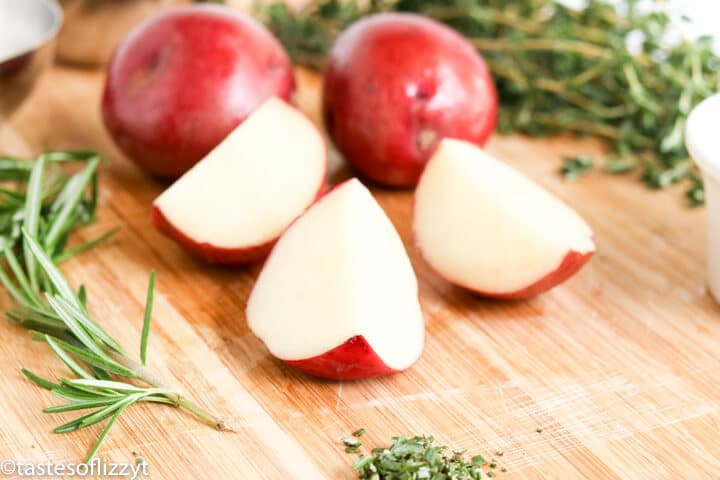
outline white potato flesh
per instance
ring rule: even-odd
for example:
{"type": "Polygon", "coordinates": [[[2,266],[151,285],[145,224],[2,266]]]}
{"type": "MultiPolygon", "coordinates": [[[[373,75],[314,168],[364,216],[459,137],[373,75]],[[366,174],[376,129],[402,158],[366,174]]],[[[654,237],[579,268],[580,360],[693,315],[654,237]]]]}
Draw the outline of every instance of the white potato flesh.
{"type": "Polygon", "coordinates": [[[326,149],[323,137],[309,119],[296,109],[277,98],[271,98],[261,106],[204,158],[156,199],[155,204],[173,226],[198,243],[207,243],[222,248],[244,248],[262,244],[273,240],[314,201],[324,181],[326,169],[326,149]]]}
{"type": "Polygon", "coordinates": [[[497,160],[475,145],[460,140],[444,139],[429,162],[418,185],[415,197],[413,228],[418,246],[427,262],[441,275],[452,282],[479,292],[495,293],[516,292],[533,284],[557,269],[570,251],[584,254],[595,250],[591,228],[574,210],[534,182],[506,164],[497,160]]]}
{"type": "Polygon", "coordinates": [[[381,360],[390,368],[400,370],[407,368],[419,358],[424,345],[424,322],[418,298],[417,280],[401,240],[393,225],[367,189],[358,181],[353,179],[336,188],[320,200],[292,225],[279,240],[260,274],[247,305],[247,317],[250,328],[267,346],[273,355],[284,360],[299,360],[318,356],[342,344],[354,336],[362,335],[381,360]]]}

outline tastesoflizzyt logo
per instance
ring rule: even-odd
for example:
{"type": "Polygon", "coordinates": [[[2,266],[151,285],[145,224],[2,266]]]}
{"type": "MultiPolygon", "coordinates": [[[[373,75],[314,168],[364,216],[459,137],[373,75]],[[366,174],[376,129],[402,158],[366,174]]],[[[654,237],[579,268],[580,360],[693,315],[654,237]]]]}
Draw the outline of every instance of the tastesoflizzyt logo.
{"type": "Polygon", "coordinates": [[[33,462],[7,459],[0,462],[0,476],[19,478],[65,477],[122,478],[133,480],[149,477],[149,465],[144,461],[133,463],[112,463],[95,457],[90,463],[76,463],[33,462]]]}

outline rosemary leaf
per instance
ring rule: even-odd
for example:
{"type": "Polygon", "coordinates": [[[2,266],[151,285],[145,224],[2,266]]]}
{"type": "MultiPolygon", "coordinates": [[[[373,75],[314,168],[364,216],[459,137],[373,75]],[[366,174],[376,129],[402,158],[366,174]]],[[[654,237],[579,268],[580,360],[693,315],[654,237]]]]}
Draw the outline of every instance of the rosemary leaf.
{"type": "Polygon", "coordinates": [[[86,162],[100,157],[99,153],[95,150],[89,149],[84,150],[78,150],[62,151],[46,152],[44,155],[48,161],[59,163],[66,162],[86,162]]]}
{"type": "Polygon", "coordinates": [[[34,383],[43,388],[50,390],[61,387],[59,385],[38,376],[28,370],[24,368],[21,370],[24,375],[34,383]]]}
{"type": "Polygon", "coordinates": [[[146,305],[143,325],[141,337],[140,352],[140,357],[142,365],[146,365],[148,338],[150,331],[154,293],[155,277],[155,273],[153,270],[150,275],[149,283],[148,287],[146,305]]]}
{"type": "Polygon", "coordinates": [[[33,167],[30,176],[26,197],[26,201],[24,211],[24,217],[23,228],[27,233],[25,243],[25,256],[31,285],[34,291],[38,289],[37,269],[35,263],[35,258],[30,251],[31,247],[27,242],[27,238],[33,238],[38,234],[40,210],[42,205],[42,184],[45,161],[45,156],[40,156],[33,167]]]}
{"type": "MultiPolygon", "coordinates": [[[[124,353],[123,348],[104,330],[94,321],[87,314],[82,307],[78,307],[64,298],[56,296],[57,305],[67,314],[71,316],[81,324],[84,329],[98,341],[115,351],[120,353],[124,353]]],[[[103,353],[102,358],[108,358],[103,353]]],[[[55,310],[56,313],[61,313],[55,310]]]]}
{"type": "Polygon", "coordinates": [[[6,312],[7,316],[19,324],[27,328],[32,332],[37,331],[40,336],[33,339],[43,341],[42,334],[50,334],[56,337],[65,337],[69,330],[61,320],[42,311],[29,309],[23,310],[14,309],[6,312]]]}
{"type": "MultiPolygon", "coordinates": [[[[106,372],[114,373],[114,374],[129,378],[135,377],[135,373],[131,370],[113,361],[94,354],[87,349],[77,347],[62,340],[45,335],[45,339],[50,338],[57,347],[73,355],[90,366],[99,368],[106,372]]],[[[109,376],[102,380],[113,380],[109,376]]],[[[86,378],[95,378],[93,377],[83,377],[86,378]]]]}
{"type": "Polygon", "coordinates": [[[31,257],[39,263],[55,288],[62,297],[70,300],[80,307],[80,303],[71,287],[59,271],[52,261],[45,253],[32,235],[23,227],[24,240],[31,257]]]}
{"type": "MultiPolygon", "coordinates": [[[[107,232],[104,233],[99,236],[65,251],[53,258],[53,262],[56,264],[60,264],[88,250],[89,250],[102,243],[114,235],[119,231],[119,227],[116,227],[107,232]]],[[[80,292],[78,292],[78,298],[84,306],[85,300],[80,297],[80,292]]]]}
{"type": "Polygon", "coordinates": [[[84,284],[79,286],[78,293],[78,299],[83,307],[84,308],[88,307],[87,306],[87,292],[84,284]]]}
{"type": "Polygon", "coordinates": [[[127,403],[128,399],[126,396],[119,399],[114,399],[110,405],[61,425],[57,427],[53,430],[53,433],[66,433],[80,429],[97,423],[111,416],[120,408],[127,403]]]}
{"type": "Polygon", "coordinates": [[[107,406],[116,402],[116,400],[111,398],[106,398],[104,399],[100,399],[84,401],[79,401],[67,404],[44,408],[43,413],[60,413],[107,406]]]}
{"type": "Polygon", "coordinates": [[[87,390],[83,390],[63,384],[58,388],[53,388],[51,391],[56,397],[67,402],[73,403],[90,401],[93,400],[110,400],[115,401],[123,395],[117,394],[108,394],[106,393],[101,395],[96,392],[92,392],[87,390]]]}
{"type": "Polygon", "coordinates": [[[92,379],[77,379],[73,380],[69,380],[67,383],[74,387],[86,387],[96,389],[112,390],[113,391],[130,393],[131,392],[141,392],[145,389],[124,382],[114,381],[108,381],[92,379]]]}
{"type": "Polygon", "coordinates": [[[28,279],[20,265],[15,254],[13,252],[12,248],[5,248],[3,252],[12,272],[19,283],[22,290],[27,297],[28,303],[36,307],[41,306],[41,300],[35,293],[28,279]]]}
{"type": "Polygon", "coordinates": [[[61,387],[64,389],[64,393],[77,396],[79,398],[89,399],[93,396],[110,397],[121,397],[123,393],[105,388],[99,388],[95,386],[86,385],[82,383],[77,383],[84,379],[70,379],[60,378],[61,387]]]}
{"type": "Polygon", "coordinates": [[[109,358],[98,344],[94,340],[82,324],[72,314],[67,311],[66,306],[61,304],[62,298],[48,294],[47,295],[47,300],[50,305],[68,327],[74,336],[89,350],[100,357],[109,360],[109,358]]]}
{"type": "Polygon", "coordinates": [[[83,420],[78,424],[78,428],[82,428],[96,423],[106,418],[119,409],[124,408],[134,403],[142,397],[142,394],[137,394],[131,395],[94,413],[83,418],[83,420]]]}
{"type": "Polygon", "coordinates": [[[21,288],[14,284],[7,274],[4,268],[0,267],[0,281],[6,289],[17,302],[23,305],[28,305],[30,301],[26,296],[25,292],[21,288]]]}
{"type": "Polygon", "coordinates": [[[56,354],[71,371],[77,375],[82,378],[89,379],[93,378],[92,375],[75,362],[73,358],[68,355],[57,343],[52,337],[45,335],[45,340],[46,342],[56,354]]]}
{"type": "Polygon", "coordinates": [[[85,459],[85,463],[90,462],[104,441],[110,431],[120,416],[123,412],[130,404],[130,403],[121,406],[114,414],[107,424],[98,438],[94,446],[87,455],[85,459]]]}
{"type": "Polygon", "coordinates": [[[64,190],[60,193],[58,198],[62,198],[63,202],[53,205],[52,210],[57,210],[44,241],[44,246],[46,251],[54,251],[55,247],[62,236],[67,234],[73,227],[73,223],[70,221],[75,213],[87,186],[91,179],[96,173],[101,158],[97,157],[90,161],[84,169],[78,174],[74,176],[66,184],[64,190]]]}
{"type": "Polygon", "coordinates": [[[34,165],[24,160],[8,156],[0,156],[0,181],[8,181],[27,180],[32,170],[33,166],[34,165]]]}

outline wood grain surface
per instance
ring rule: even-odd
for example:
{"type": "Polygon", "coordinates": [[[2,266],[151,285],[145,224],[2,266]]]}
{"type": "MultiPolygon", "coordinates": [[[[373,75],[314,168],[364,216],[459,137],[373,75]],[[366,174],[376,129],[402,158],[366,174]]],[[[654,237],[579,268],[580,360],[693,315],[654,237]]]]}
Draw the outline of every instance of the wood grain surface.
{"type": "MultiPolygon", "coordinates": [[[[83,230],[76,239],[85,239],[116,225],[122,229],[114,239],[62,267],[74,284],[87,284],[91,310],[102,324],[130,350],[138,347],[147,278],[151,269],[157,269],[157,294],[148,365],[226,418],[235,432],[219,433],[168,407],[139,405],[124,414],[99,453],[109,461],[134,462],[133,451],[148,461],[152,479],[185,478],[339,480],[356,478],[350,466],[354,457],[345,453],[337,440],[360,426],[366,428],[365,446],[387,445],[394,434],[433,434],[443,443],[490,457],[497,449],[505,452],[498,462],[509,470],[496,479],[720,479],[720,308],[709,298],[704,285],[704,210],[688,210],[678,192],[651,192],[634,179],[619,179],[595,172],[575,183],[564,183],[555,172],[563,155],[599,150],[593,140],[494,138],[489,149],[575,206],[595,229],[599,252],[586,268],[566,284],[531,301],[507,302],[481,300],[454,288],[428,270],[410,241],[412,192],[379,190],[373,191],[401,234],[418,275],[428,334],[424,357],[408,372],[374,380],[346,383],[321,381],[295,372],[272,358],[247,327],[243,310],[259,267],[236,270],[217,268],[196,261],[150,226],[150,203],[166,186],[144,175],[116,151],[100,122],[99,109],[102,74],[55,67],[12,123],[15,134],[3,134],[0,150],[17,150],[18,134],[31,150],[96,147],[110,159],[102,170],[102,196],[98,223],[83,230]]],[[[31,461],[80,462],[102,427],[56,436],[49,431],[68,417],[40,413],[57,400],[28,382],[20,373],[21,366],[51,377],[66,374],[50,351],[9,321],[3,321],[0,348],[0,458],[31,461]]],[[[300,71],[299,105],[317,119],[318,79],[300,71]]],[[[335,155],[330,183],[351,175],[335,155]]],[[[10,307],[8,298],[2,297],[1,308],[10,307]]]]}

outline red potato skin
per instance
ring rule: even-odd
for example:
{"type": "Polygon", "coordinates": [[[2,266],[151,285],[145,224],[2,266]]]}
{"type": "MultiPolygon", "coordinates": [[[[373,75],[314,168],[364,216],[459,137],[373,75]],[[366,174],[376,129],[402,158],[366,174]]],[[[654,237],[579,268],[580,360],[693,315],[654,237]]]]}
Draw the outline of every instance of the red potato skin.
{"type": "MultiPolygon", "coordinates": [[[[435,269],[427,260],[426,264],[438,275],[444,278],[451,283],[472,293],[479,296],[490,298],[510,300],[517,300],[530,298],[547,291],[563,283],[580,270],[592,257],[595,252],[581,253],[574,251],[569,251],[565,256],[559,266],[553,271],[549,273],[534,283],[520,290],[513,292],[502,292],[480,291],[464,285],[446,277],[435,269]]],[[[417,237],[415,235],[415,244],[418,251],[422,257],[422,249],[417,241],[417,237]]]]}
{"type": "Polygon", "coordinates": [[[453,30],[435,21],[414,14],[380,14],[356,22],[339,37],[332,50],[325,71],[323,93],[323,116],[329,136],[348,162],[364,177],[382,185],[394,187],[410,187],[416,185],[426,164],[443,136],[464,140],[483,146],[492,133],[497,122],[498,102],[495,86],[484,61],[471,44],[453,30]]]}
{"type": "Polygon", "coordinates": [[[536,282],[521,290],[514,292],[486,292],[471,290],[475,294],[486,297],[511,300],[527,299],[547,291],[558,285],[562,284],[580,270],[590,259],[595,252],[589,252],[584,254],[574,251],[570,251],[564,257],[558,268],[548,274],[536,282]]]}
{"type": "Polygon", "coordinates": [[[262,103],[273,95],[288,101],[296,87],[291,62],[282,47],[264,27],[252,19],[222,7],[205,5],[176,8],[154,17],[138,26],[118,47],[110,63],[102,101],[102,112],[105,125],[118,147],[142,169],[158,177],[177,178],[201,159],[262,103]]]}
{"type": "Polygon", "coordinates": [[[206,242],[198,242],[189,237],[172,224],[157,206],[153,206],[152,221],[157,230],[175,241],[184,249],[195,256],[201,258],[209,263],[230,266],[245,266],[264,259],[269,253],[277,240],[277,238],[262,244],[243,248],[231,249],[216,246],[206,242]]]}
{"type": "Polygon", "coordinates": [[[385,375],[397,372],[386,365],[376,354],[363,336],[354,336],[339,346],[323,354],[311,358],[300,360],[282,360],[288,365],[310,375],[331,380],[356,380],[385,375]]]}

